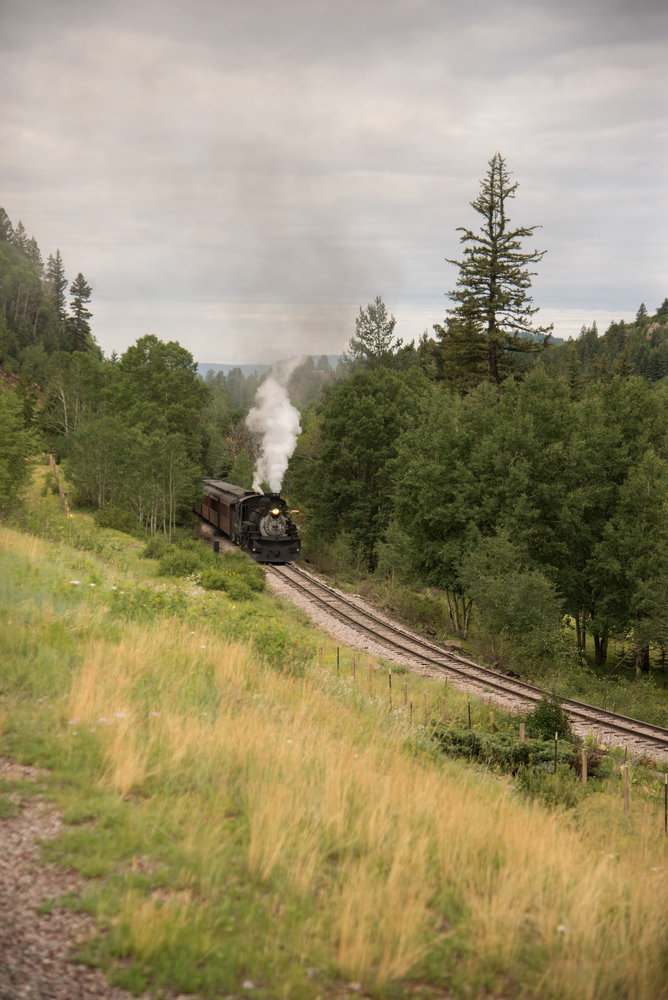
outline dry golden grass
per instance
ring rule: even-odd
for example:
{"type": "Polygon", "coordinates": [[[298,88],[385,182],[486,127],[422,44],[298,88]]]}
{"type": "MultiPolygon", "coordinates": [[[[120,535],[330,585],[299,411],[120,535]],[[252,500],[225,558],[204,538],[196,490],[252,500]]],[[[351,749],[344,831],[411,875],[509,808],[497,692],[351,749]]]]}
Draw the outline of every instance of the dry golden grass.
{"type": "MultiPolygon", "coordinates": [[[[444,888],[462,902],[470,955],[515,970],[540,955],[543,996],[611,997],[621,982],[636,997],[655,997],[662,960],[664,913],[668,895],[665,873],[650,870],[666,863],[665,847],[656,835],[634,836],[624,845],[612,828],[604,852],[556,814],[516,801],[506,781],[486,779],[453,764],[437,768],[398,749],[408,724],[374,706],[366,716],[317,679],[301,682],[261,668],[246,645],[163,625],[158,629],[130,628],[119,646],[92,645],[73,684],[69,704],[71,715],[91,723],[102,717],[116,721],[102,730],[107,764],[102,780],[123,794],[152,776],[187,790],[200,788],[207,794],[189,796],[183,847],[209,879],[222,869],[228,807],[232,800],[248,817],[247,863],[250,876],[301,900],[318,896],[319,906],[292,946],[304,950],[309,940],[329,941],[340,974],[381,986],[410,972],[439,937],[452,933],[448,916],[437,909],[444,888]],[[188,705],[188,692],[199,688],[208,675],[218,695],[207,714],[188,705]],[[153,716],[144,697],[152,691],[153,716]]],[[[157,934],[155,910],[142,908],[133,917],[139,951],[147,949],[146,934],[157,934]]],[[[174,915],[163,913],[159,920],[176,927],[174,915]]]]}
{"type": "Polygon", "coordinates": [[[49,548],[46,542],[34,535],[25,534],[0,525],[0,549],[17,557],[25,559],[32,564],[36,564],[46,561],[49,557],[49,548]]]}

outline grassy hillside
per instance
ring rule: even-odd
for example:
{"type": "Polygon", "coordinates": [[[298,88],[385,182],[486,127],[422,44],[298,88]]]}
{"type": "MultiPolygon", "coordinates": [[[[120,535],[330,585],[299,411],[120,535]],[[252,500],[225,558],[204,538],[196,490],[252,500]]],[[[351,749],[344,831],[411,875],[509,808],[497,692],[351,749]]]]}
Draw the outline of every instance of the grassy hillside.
{"type": "MultiPolygon", "coordinates": [[[[299,614],[260,591],[239,598],[162,578],[135,539],[96,528],[80,515],[64,519],[53,497],[37,490],[23,528],[0,526],[0,754],[49,770],[38,790],[61,805],[67,827],[44,851],[51,860],[80,870],[88,879],[85,895],[65,902],[95,915],[101,934],[81,948],[83,957],[106,968],[112,981],[139,992],[175,989],[208,997],[304,998],[356,996],[409,997],[666,998],[668,860],[659,785],[639,770],[627,815],[617,777],[550,810],[523,795],[513,778],[441,757],[422,718],[425,693],[433,706],[443,696],[447,717],[463,716],[465,698],[436,684],[400,673],[390,705],[386,667],[357,654],[354,680],[350,651],[342,651],[338,673],[332,641],[311,631],[299,614]]],[[[473,704],[474,725],[481,727],[489,709],[473,704]]],[[[512,724],[498,712],[498,726],[512,724]]]]}

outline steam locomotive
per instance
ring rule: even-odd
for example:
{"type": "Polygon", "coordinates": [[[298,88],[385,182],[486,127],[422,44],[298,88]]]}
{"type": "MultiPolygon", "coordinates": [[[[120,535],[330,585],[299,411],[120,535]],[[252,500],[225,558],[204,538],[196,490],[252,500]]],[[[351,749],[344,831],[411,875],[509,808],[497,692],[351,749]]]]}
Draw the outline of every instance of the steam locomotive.
{"type": "Polygon", "coordinates": [[[265,563],[284,563],[296,561],[299,557],[301,545],[297,527],[290,517],[285,501],[277,494],[259,494],[225,482],[211,479],[204,479],[202,499],[195,509],[197,514],[205,521],[211,524],[234,543],[249,553],[254,560],[265,563]]]}

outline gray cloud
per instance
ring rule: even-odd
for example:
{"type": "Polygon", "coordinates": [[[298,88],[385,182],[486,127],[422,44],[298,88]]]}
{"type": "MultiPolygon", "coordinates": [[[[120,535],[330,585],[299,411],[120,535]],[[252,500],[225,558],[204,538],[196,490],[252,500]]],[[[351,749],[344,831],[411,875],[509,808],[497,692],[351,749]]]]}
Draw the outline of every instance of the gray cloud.
{"type": "Polygon", "coordinates": [[[0,62],[5,148],[0,174],[3,205],[15,223],[21,217],[46,254],[60,248],[71,276],[81,269],[93,286],[93,329],[104,351],[122,350],[145,332],[180,341],[201,361],[275,360],[297,352],[339,352],[352,334],[357,310],[380,293],[398,320],[398,333],[409,340],[442,318],[455,275],[443,258],[459,255],[456,226],[475,223],[470,205],[491,154],[500,149],[520,184],[512,215],[521,224],[542,224],[535,241],[548,250],[534,287],[534,299],[562,335],[577,331],[582,323],[634,314],[642,299],[653,310],[665,296],[668,220],[664,191],[668,152],[666,120],[668,13],[662,3],[611,1],[495,4],[486,0],[467,3],[292,0],[244,4],[231,0],[80,2],[3,0],[0,62]]]}

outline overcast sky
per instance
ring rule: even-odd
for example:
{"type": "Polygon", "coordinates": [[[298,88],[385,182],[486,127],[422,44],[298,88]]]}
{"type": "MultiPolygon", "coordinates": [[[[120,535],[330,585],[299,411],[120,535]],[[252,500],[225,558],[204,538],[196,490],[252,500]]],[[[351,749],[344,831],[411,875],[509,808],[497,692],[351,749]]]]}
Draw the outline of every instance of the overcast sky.
{"type": "Polygon", "coordinates": [[[461,255],[457,226],[479,227],[471,206],[493,153],[500,151],[520,188],[508,211],[514,225],[541,225],[525,248],[547,250],[532,286],[539,323],[555,322],[555,335],[566,338],[596,320],[602,333],[612,319],[632,319],[642,301],[652,313],[668,295],[668,2],[662,0],[268,0],[0,0],[0,79],[1,109],[0,202],[15,225],[20,218],[46,257],[60,248],[70,282],[80,270],[93,288],[91,327],[105,354],[120,353],[146,333],[181,342],[199,362],[269,362],[300,353],[339,354],[353,334],[356,314],[379,294],[397,319],[396,333],[408,342],[443,319],[458,271],[444,259],[461,255]]]}

